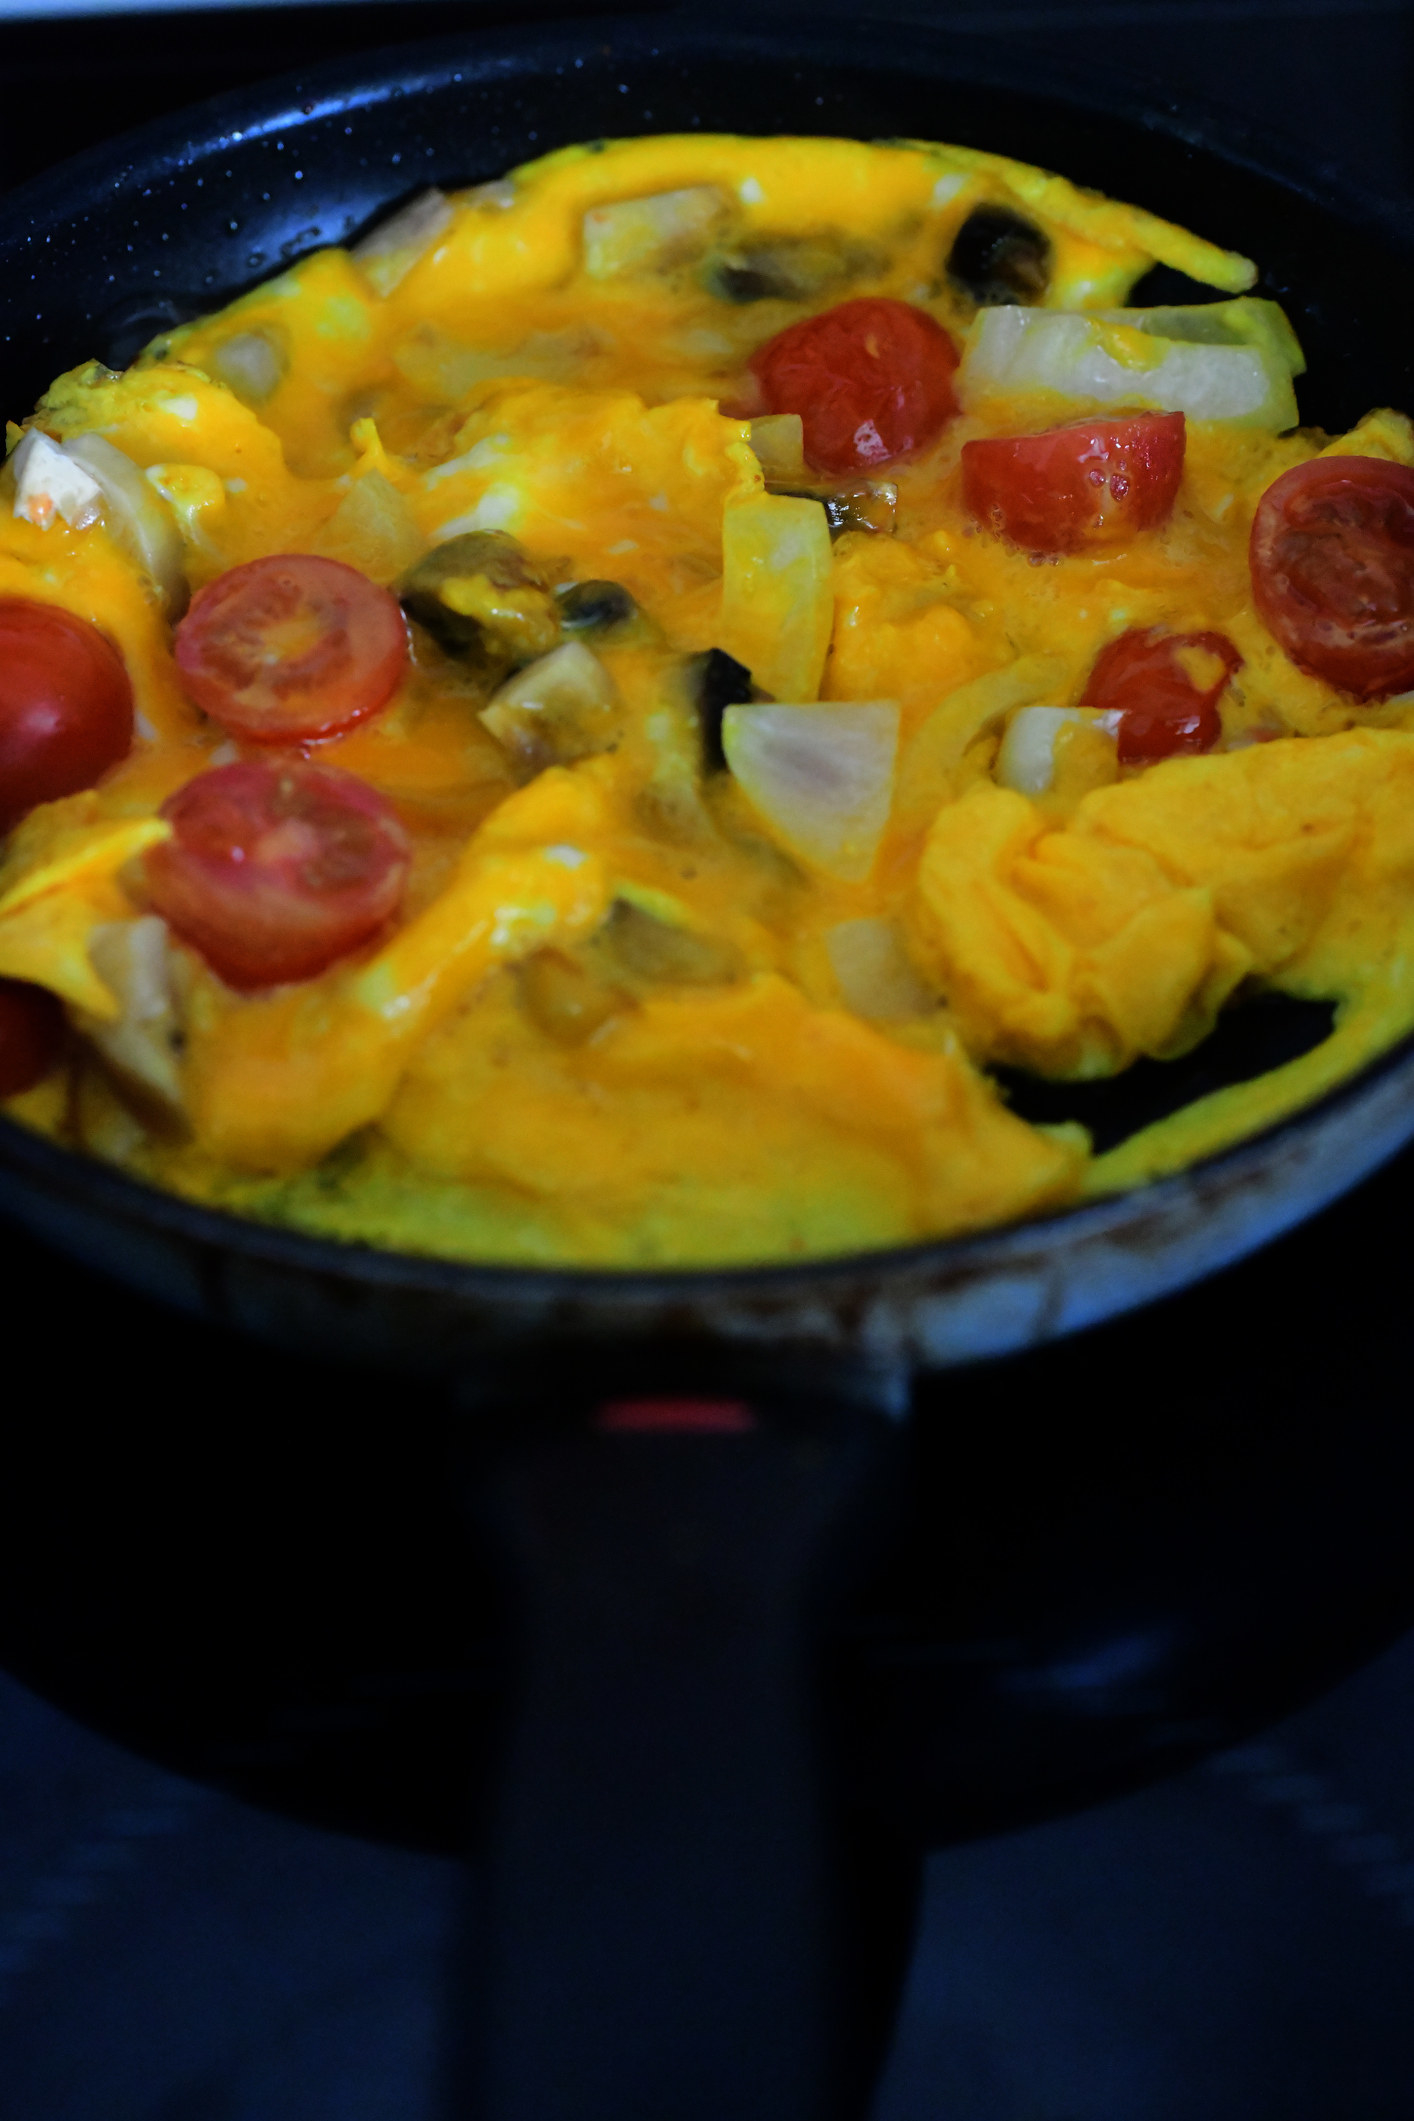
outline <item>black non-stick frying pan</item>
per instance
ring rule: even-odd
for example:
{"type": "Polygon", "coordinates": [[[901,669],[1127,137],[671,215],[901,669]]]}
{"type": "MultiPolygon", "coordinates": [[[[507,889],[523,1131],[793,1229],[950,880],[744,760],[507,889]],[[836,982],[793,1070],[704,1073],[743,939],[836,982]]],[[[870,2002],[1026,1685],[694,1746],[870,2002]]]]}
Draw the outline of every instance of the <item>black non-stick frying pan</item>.
{"type": "MultiPolygon", "coordinates": [[[[479,1679],[463,1680],[447,1778],[422,1763],[423,1820],[386,1792],[324,1813],[445,1843],[461,1831],[483,1854],[449,2107],[501,2121],[801,2121],[859,2112],[907,1917],[910,1845],[1089,1797],[1192,1754],[1320,1681],[1403,1610],[1399,1570],[1322,1553],[1303,1512],[1263,1528],[1249,1576],[1181,1562],[1202,1592],[1176,1604],[1137,1520],[1119,1571],[1087,1567],[1105,1520],[1189,1462],[1160,1366],[1222,1405],[1226,1351],[1167,1348],[1161,1313],[1134,1321],[1132,1403],[1107,1409],[1115,1463],[1086,1458],[1086,1344],[985,1374],[949,1368],[1035,1346],[1195,1281],[1322,1207],[1414,1135],[1414,1054],[1403,1048],[1307,1115],[1144,1194],[976,1239],[799,1268],[652,1276],[477,1270],[326,1245],[199,1211],[4,1127],[0,1179],[8,1213],[74,1258],[201,1317],[309,1356],[378,1365],[406,1381],[382,1432],[341,1430],[312,1392],[305,1422],[329,1504],[356,1459],[469,1558],[430,1632],[496,1646],[479,1679]],[[1073,1515],[1042,1570],[995,1501],[1029,1482],[1073,1515]],[[1156,1400],[1169,1410],[1140,1482],[1124,1459],[1156,1400]]],[[[11,201],[0,237],[5,405],[23,409],[56,369],[91,354],[124,361],[149,335],[324,241],[341,240],[421,183],[475,181],[548,147],[597,134],[694,128],[943,137],[1004,150],[1151,207],[1258,258],[1311,356],[1304,416],[1338,431],[1374,403],[1414,403],[1397,291],[1411,247],[1371,206],[1215,133],[1199,115],[1144,109],[1120,87],[1028,77],[1010,55],[911,31],[766,31],[641,18],[390,54],[230,99],[70,163],[11,201]]],[[[45,1664],[43,1624],[9,1618],[8,1655],[75,1705],[184,1765],[310,1812],[361,1728],[332,1716],[303,1781],[256,1739],[220,1746],[167,1674],[109,1632],[110,1657],[45,1664]]],[[[1320,1036],[1322,1019],[1272,1010],[1234,1019],[1186,1071],[1151,1069],[1082,1115],[1111,1134],[1320,1036]]],[[[302,1470],[301,1445],[243,1466],[219,1424],[197,1479],[241,1516],[248,1561],[302,1470]]],[[[151,1419],[129,1436],[115,1500],[172,1561],[197,1562],[172,1492],[154,1509],[132,1475],[156,1459],[151,1419]]],[[[1215,1463],[1229,1512],[1287,1490],[1250,1428],[1215,1463]]],[[[129,1535],[101,1595],[117,1607],[147,1566],[129,1535]]],[[[1271,1335],[1275,1377],[1295,1374],[1277,1343],[1296,1323],[1238,1315],[1244,1331],[1271,1335]]],[[[278,1579],[290,1630],[316,1598],[293,1572],[278,1579]]],[[[1167,1520],[1213,1522],[1210,1497],[1181,1493],[1167,1520]]],[[[1325,1495],[1341,1491],[1343,1452],[1331,1450],[1325,1495]]],[[[269,1650],[253,1588],[246,1633],[269,1650]]],[[[82,1424],[79,1451],[115,1463],[82,1424]]],[[[420,1751],[448,1737],[428,1718],[420,1751]]]]}

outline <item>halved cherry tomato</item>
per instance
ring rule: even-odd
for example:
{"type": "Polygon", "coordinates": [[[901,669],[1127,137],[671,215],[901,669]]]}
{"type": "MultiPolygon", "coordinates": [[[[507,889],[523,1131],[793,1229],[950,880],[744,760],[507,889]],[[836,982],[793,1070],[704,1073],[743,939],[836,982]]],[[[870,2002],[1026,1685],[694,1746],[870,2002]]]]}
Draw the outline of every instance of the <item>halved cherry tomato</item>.
{"type": "Polygon", "coordinates": [[[161,813],[173,824],[174,836],[147,854],[146,880],[153,905],[231,987],[249,989],[311,978],[376,934],[400,903],[409,860],[408,836],[386,798],[352,775],[299,762],[278,765],[262,761],[233,764],[198,775],[167,801],[161,813]]]}
{"type": "Polygon", "coordinates": [[[58,606],[16,598],[0,599],[0,831],[4,831],[35,805],[86,789],[130,750],[133,732],[133,696],[125,666],[116,648],[95,626],[58,606]]]}
{"type": "Polygon", "coordinates": [[[222,726],[252,741],[285,743],[334,735],[385,706],[397,686],[407,659],[407,627],[396,599],[353,568],[328,558],[299,554],[264,557],[227,571],[200,591],[177,630],[174,653],[189,698],[222,726]]]}
{"type": "Polygon", "coordinates": [[[1092,668],[1083,696],[1085,704],[1121,714],[1117,740],[1120,763],[1137,764],[1210,750],[1222,733],[1217,700],[1243,659],[1231,641],[1218,632],[1174,634],[1157,627],[1127,632],[1104,647],[1092,668]]]}
{"type": "Polygon", "coordinates": [[[1363,701],[1414,688],[1414,468],[1366,457],[1323,457],[1291,468],[1264,491],[1254,516],[1249,551],[1254,600],[1260,616],[1291,661],[1363,701]]]}
{"type": "Polygon", "coordinates": [[[1182,473],[1186,433],[1183,413],[1145,413],[1117,419],[1094,419],[1033,435],[970,441],[961,450],[964,501],[971,515],[981,524],[1029,551],[1066,554],[1091,545],[1117,545],[1165,521],[1172,509],[1182,473]]]}
{"type": "Polygon", "coordinates": [[[959,409],[951,382],[959,359],[949,335],[925,311],[891,298],[860,298],[794,324],[756,350],[748,364],[760,388],[765,412],[801,415],[806,459],[812,467],[831,474],[875,467],[928,445],[959,409]]]}
{"type": "Polygon", "coordinates": [[[63,1010],[57,998],[45,988],[21,981],[0,977],[0,1099],[15,1096],[33,1087],[48,1073],[58,1055],[64,1028],[63,1010]]]}

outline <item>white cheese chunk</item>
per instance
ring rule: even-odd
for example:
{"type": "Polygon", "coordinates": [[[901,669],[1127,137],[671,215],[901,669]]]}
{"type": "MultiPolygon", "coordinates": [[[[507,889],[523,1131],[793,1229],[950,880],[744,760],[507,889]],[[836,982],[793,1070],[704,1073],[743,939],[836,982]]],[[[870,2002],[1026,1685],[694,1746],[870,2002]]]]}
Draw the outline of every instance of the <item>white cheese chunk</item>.
{"type": "Polygon", "coordinates": [[[47,530],[58,516],[71,526],[82,527],[97,519],[101,511],[102,494],[99,485],[87,471],[38,430],[29,431],[17,447],[11,460],[17,482],[13,514],[47,530]]]}

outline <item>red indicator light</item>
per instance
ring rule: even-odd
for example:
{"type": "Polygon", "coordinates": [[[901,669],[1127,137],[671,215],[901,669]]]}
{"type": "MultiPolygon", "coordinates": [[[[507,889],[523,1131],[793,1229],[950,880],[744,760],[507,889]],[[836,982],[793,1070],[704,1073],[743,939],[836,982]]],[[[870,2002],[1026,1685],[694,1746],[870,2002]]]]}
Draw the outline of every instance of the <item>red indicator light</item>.
{"type": "Polygon", "coordinates": [[[753,1430],[757,1424],[751,1408],[743,1401],[731,1399],[686,1398],[646,1398],[609,1401],[600,1406],[594,1421],[597,1428],[609,1433],[739,1434],[753,1430]]]}

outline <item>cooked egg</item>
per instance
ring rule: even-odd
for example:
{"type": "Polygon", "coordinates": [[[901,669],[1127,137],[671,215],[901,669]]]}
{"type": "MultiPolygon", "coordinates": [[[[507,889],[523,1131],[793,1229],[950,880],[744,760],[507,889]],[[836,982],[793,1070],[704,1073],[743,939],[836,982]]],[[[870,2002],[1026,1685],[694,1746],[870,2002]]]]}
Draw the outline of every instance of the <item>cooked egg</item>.
{"type": "Polygon", "coordinates": [[[1152,216],[1004,158],[942,145],[685,136],[572,147],[466,194],[423,193],[350,252],[329,248],[149,348],[124,376],[89,363],[58,379],[13,443],[0,497],[0,596],[64,606],[118,646],[134,691],[135,745],[98,783],[31,808],[0,856],[0,975],[50,987],[77,1033],[56,1074],[6,1103],[8,1114],[190,1197],[339,1238],[474,1260],[629,1266],[785,1260],[918,1241],[1026,1215],[1172,1169],[1294,1109],[1414,1027],[1414,699],[1356,700],[1288,657],[1255,608],[1247,550],[1256,505],[1280,476],[1325,454],[1414,465],[1409,422],[1381,411],[1338,440],[1294,426],[1301,349],[1276,306],[1249,296],[1255,265],[1152,216]],[[385,706],[301,749],[385,797],[408,834],[407,887],[396,917],[308,980],[237,990],[150,901],[145,860],[173,835],[162,806],[202,774],[277,755],[198,708],[172,651],[180,611],[236,569],[275,554],[334,560],[405,603],[412,653],[385,706]],[[1096,1158],[1080,1127],[1034,1128],[1008,1107],[995,1068],[1086,1079],[1188,1050],[1251,985],[1337,1004],[1332,1037],[1270,1076],[1217,1093],[1096,1158]],[[970,448],[1138,414],[1187,425],[1162,516],[1133,521],[1123,480],[1079,489],[1080,531],[1049,543],[968,504],[970,448]],[[918,431],[897,447],[872,416],[845,421],[857,470],[825,469],[817,408],[772,401],[764,350],[854,305],[867,361],[888,363],[890,319],[946,350],[918,431]],[[1174,756],[1091,693],[1107,651],[1134,639],[1154,683],[1200,702],[1174,756]],[[1126,308],[1137,280],[1159,261],[1215,290],[1192,310],[1126,308]],[[1011,284],[993,254],[996,228],[1012,231],[1011,284]]]}

